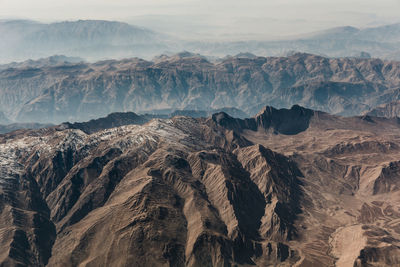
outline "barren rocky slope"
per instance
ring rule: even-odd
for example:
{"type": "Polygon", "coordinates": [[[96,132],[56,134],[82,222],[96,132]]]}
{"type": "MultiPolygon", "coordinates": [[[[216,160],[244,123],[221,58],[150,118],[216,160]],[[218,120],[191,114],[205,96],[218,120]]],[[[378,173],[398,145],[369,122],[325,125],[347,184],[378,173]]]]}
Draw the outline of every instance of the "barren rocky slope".
{"type": "Polygon", "coordinates": [[[10,118],[17,121],[54,122],[89,120],[113,112],[127,111],[142,112],[157,109],[189,109],[206,110],[227,107],[235,107],[253,115],[266,104],[282,107],[289,107],[294,104],[300,104],[307,107],[336,114],[355,115],[368,110],[373,107],[399,99],[400,77],[400,63],[375,59],[362,59],[348,58],[332,59],[306,54],[296,54],[289,57],[255,58],[229,57],[217,63],[212,63],[200,56],[186,53],[171,57],[167,57],[151,62],[138,59],[129,59],[118,61],[104,61],[91,64],[83,63],[34,68],[11,68],[0,71],[0,105],[3,112],[10,118]]]}
{"type": "MultiPolygon", "coordinates": [[[[235,119],[224,113],[218,113],[206,119],[183,117],[162,120],[154,119],[142,125],[125,125],[104,130],[96,129],[89,134],[77,129],[66,129],[65,125],[39,130],[21,130],[0,136],[0,264],[9,266],[215,266],[400,266],[399,194],[400,156],[400,125],[397,119],[374,118],[369,116],[344,118],[295,106],[290,109],[263,108],[253,119],[235,119]]],[[[92,128],[92,123],[79,125],[85,129],[92,128]]]]}
{"type": "Polygon", "coordinates": [[[395,101],[385,104],[381,105],[373,109],[366,113],[368,115],[374,116],[391,118],[396,117],[400,117],[400,101],[398,100],[399,101],[395,101]]]}

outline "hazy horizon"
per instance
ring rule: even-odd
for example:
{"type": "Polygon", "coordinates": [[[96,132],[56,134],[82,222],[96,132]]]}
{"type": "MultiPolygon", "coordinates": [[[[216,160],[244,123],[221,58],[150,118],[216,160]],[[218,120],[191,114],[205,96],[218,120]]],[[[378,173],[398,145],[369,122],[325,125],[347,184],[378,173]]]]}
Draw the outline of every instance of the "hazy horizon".
{"type": "Polygon", "coordinates": [[[75,0],[54,2],[47,0],[32,1],[24,0],[0,0],[0,19],[28,19],[47,23],[68,20],[92,19],[121,21],[179,37],[193,39],[237,39],[271,39],[297,35],[346,25],[362,28],[371,27],[400,22],[397,14],[400,9],[400,0],[364,1],[353,1],[349,3],[345,1],[288,0],[266,3],[260,0],[254,0],[245,2],[221,0],[216,3],[208,0],[204,1],[194,0],[185,1],[181,0],[161,1],[150,0],[143,3],[138,1],[116,0],[111,3],[105,0],[97,1],[90,0],[84,2],[75,0]]]}

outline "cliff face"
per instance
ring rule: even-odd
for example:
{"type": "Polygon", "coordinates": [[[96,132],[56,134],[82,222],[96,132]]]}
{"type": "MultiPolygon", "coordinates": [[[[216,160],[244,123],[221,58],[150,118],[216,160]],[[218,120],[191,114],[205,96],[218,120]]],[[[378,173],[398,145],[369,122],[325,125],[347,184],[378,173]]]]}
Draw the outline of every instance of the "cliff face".
{"type": "Polygon", "coordinates": [[[258,131],[256,130],[272,131],[277,134],[279,133],[287,135],[294,135],[306,130],[309,127],[310,121],[314,115],[315,111],[301,107],[295,104],[291,109],[276,109],[270,106],[267,106],[263,109],[253,118],[240,119],[234,118],[223,112],[214,114],[209,121],[214,123],[227,129],[233,130],[237,132],[242,132],[246,130],[258,131]]]}
{"type": "Polygon", "coordinates": [[[336,114],[349,115],[356,115],[380,104],[387,103],[398,97],[400,64],[396,62],[384,61],[376,59],[358,59],[352,58],[330,59],[307,54],[298,54],[288,57],[254,58],[232,57],[213,64],[202,57],[191,54],[181,54],[173,57],[167,57],[152,62],[136,59],[97,62],[92,64],[80,63],[69,63],[64,65],[17,68],[11,68],[0,71],[0,103],[7,116],[18,121],[60,122],[92,119],[109,113],[123,111],[147,111],[159,109],[177,109],[208,110],[226,107],[236,107],[250,114],[256,114],[266,104],[281,107],[289,107],[295,104],[336,114]]]}
{"type": "Polygon", "coordinates": [[[323,266],[392,266],[400,264],[399,252],[400,238],[397,222],[400,217],[398,210],[400,140],[396,137],[400,134],[400,127],[396,119],[355,117],[344,118],[295,106],[290,109],[263,108],[255,117],[241,120],[220,112],[205,120],[183,117],[162,120],[138,121],[139,115],[118,113],[86,123],[63,125],[37,130],[21,130],[0,136],[0,263],[7,266],[124,266],[129,265],[152,266],[323,266]]]}

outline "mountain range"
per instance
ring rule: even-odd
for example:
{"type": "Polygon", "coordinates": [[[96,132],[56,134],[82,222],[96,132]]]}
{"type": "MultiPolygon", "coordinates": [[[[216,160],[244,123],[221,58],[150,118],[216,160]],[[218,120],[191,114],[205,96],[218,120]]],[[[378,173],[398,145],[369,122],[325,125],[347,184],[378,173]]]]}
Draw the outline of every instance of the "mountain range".
{"type": "Polygon", "coordinates": [[[284,39],[263,41],[257,40],[247,40],[231,42],[216,42],[212,43],[202,42],[189,42],[184,48],[188,50],[208,55],[213,55],[222,56],[228,54],[234,55],[241,52],[250,52],[257,55],[270,56],[280,56],[292,53],[293,51],[317,54],[328,57],[359,57],[357,58],[371,57],[382,58],[392,60],[399,60],[400,52],[399,48],[400,38],[400,24],[393,24],[377,27],[359,29],[351,26],[339,27],[313,33],[290,37],[284,39]]]}
{"type": "Polygon", "coordinates": [[[34,60],[31,59],[20,62],[14,62],[0,65],[0,70],[12,68],[32,68],[37,67],[35,68],[41,67],[63,65],[81,63],[85,62],[86,61],[81,58],[77,57],[69,57],[62,55],[54,55],[52,56],[38,59],[34,60]]]}
{"type": "Polygon", "coordinates": [[[98,20],[89,20],[67,21],[51,23],[43,23],[25,20],[6,20],[0,22],[0,34],[2,38],[0,42],[0,63],[9,63],[13,61],[24,61],[30,59],[45,58],[56,54],[60,54],[92,61],[133,57],[143,57],[147,59],[163,53],[174,54],[184,50],[191,51],[213,57],[222,57],[228,54],[235,55],[242,52],[248,52],[262,56],[282,56],[293,51],[318,54],[330,57],[378,57],[390,60],[400,60],[400,24],[394,24],[360,29],[349,26],[333,28],[323,31],[280,39],[264,41],[269,36],[260,36],[259,40],[226,41],[222,40],[205,41],[201,40],[186,40],[184,35],[178,38],[161,32],[135,26],[122,22],[98,20]]]}
{"type": "Polygon", "coordinates": [[[68,21],[46,24],[33,21],[19,20],[13,21],[0,21],[0,34],[3,38],[0,42],[0,62],[7,63],[14,61],[24,61],[28,59],[35,59],[48,57],[57,54],[62,54],[74,57],[82,57],[86,60],[90,60],[102,58],[110,58],[140,55],[144,56],[149,54],[153,55],[155,50],[159,53],[167,48],[165,35],[155,33],[150,30],[137,27],[125,23],[112,21],[91,20],[68,21]]]}
{"type": "Polygon", "coordinates": [[[307,267],[312,266],[400,266],[399,156],[400,152],[400,124],[397,118],[388,119],[369,116],[342,117],[308,109],[296,105],[289,109],[278,109],[268,106],[262,108],[254,117],[242,119],[234,118],[223,112],[204,118],[177,116],[171,119],[150,119],[131,113],[118,113],[86,123],[60,125],[37,130],[21,130],[0,136],[0,265],[8,266],[281,266],[307,267]]]}
{"type": "Polygon", "coordinates": [[[189,115],[188,110],[207,111],[201,116],[208,116],[212,110],[231,107],[241,110],[242,116],[237,112],[232,115],[244,117],[248,114],[253,115],[265,104],[287,108],[295,104],[335,114],[350,116],[362,114],[378,106],[400,99],[400,62],[377,59],[343,58],[328,58],[310,54],[296,53],[287,57],[262,57],[243,55],[223,58],[213,62],[200,55],[186,52],[170,56],[164,56],[148,61],[138,58],[102,61],[94,63],[79,62],[51,65],[26,65],[7,68],[0,71],[0,110],[11,120],[17,122],[59,123],[67,121],[83,121],[100,117],[113,112],[160,113],[170,113],[174,110],[186,110],[184,114],[189,115]]]}
{"type": "Polygon", "coordinates": [[[361,29],[348,26],[277,40],[190,40],[115,21],[85,20],[49,23],[21,20],[0,21],[0,199],[0,266],[171,266],[206,267],[210,266],[341,267],[400,267],[400,24],[361,29]]]}

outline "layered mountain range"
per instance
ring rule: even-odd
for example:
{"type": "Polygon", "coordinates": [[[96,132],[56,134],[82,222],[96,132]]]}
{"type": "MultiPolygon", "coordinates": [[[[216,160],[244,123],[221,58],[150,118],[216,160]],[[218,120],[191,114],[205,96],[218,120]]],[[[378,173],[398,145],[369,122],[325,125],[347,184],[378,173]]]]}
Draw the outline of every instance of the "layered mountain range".
{"type": "Polygon", "coordinates": [[[5,69],[14,68],[36,68],[53,66],[64,65],[80,63],[86,61],[81,58],[77,57],[69,57],[62,55],[54,55],[52,56],[38,59],[34,60],[31,59],[20,62],[14,62],[0,65],[1,70],[5,69]]]}
{"type": "Polygon", "coordinates": [[[394,266],[400,265],[399,157],[400,153],[400,124],[397,118],[389,119],[369,116],[341,117],[296,106],[289,109],[276,109],[268,106],[263,108],[256,116],[245,119],[234,118],[223,112],[217,113],[207,118],[175,117],[171,119],[157,119],[147,120],[141,115],[120,113],[87,123],[67,124],[36,130],[21,130],[0,136],[0,264],[6,266],[258,266],[394,266]]]}
{"type": "Polygon", "coordinates": [[[266,104],[278,107],[289,107],[295,104],[340,115],[357,115],[376,107],[399,99],[400,77],[400,63],[395,61],[386,61],[378,59],[342,58],[329,58],[308,54],[297,53],[287,57],[260,57],[244,55],[229,57],[213,62],[199,55],[186,52],[171,56],[164,56],[148,61],[136,58],[130,59],[102,61],[94,63],[59,63],[55,65],[36,65],[31,62],[27,65],[6,68],[0,71],[0,109],[11,121],[24,122],[60,123],[64,121],[82,121],[97,118],[113,112],[133,111],[139,113],[153,113],[157,110],[199,110],[208,111],[228,107],[232,107],[242,110],[242,114],[254,114],[266,104]]]}
{"type": "Polygon", "coordinates": [[[101,60],[111,58],[122,58],[138,56],[149,58],[166,52],[175,53],[186,50],[207,55],[220,57],[229,54],[233,55],[243,52],[247,52],[267,56],[280,56],[291,51],[295,51],[325,55],[332,57],[376,57],[400,60],[399,44],[400,40],[400,24],[396,24],[365,28],[361,29],[349,26],[333,28],[318,32],[273,40],[263,41],[271,36],[261,36],[253,40],[244,39],[239,41],[213,40],[206,41],[202,39],[211,39],[202,37],[198,40],[185,40],[185,36],[175,37],[169,36],[168,32],[173,35],[174,29],[170,29],[166,34],[135,26],[122,22],[98,20],[85,20],[45,23],[23,20],[6,20],[0,22],[0,52],[0,63],[7,63],[13,61],[21,61],[46,57],[56,54],[60,54],[92,60],[101,60]]]}
{"type": "Polygon", "coordinates": [[[400,266],[400,60],[400,24],[368,28],[341,27],[280,40],[206,41],[178,39],[166,34],[116,21],[85,20],[48,23],[20,20],[1,20],[0,25],[0,159],[0,266],[249,266],[304,267],[325,266],[377,267],[400,266]]]}
{"type": "Polygon", "coordinates": [[[21,20],[13,20],[9,21],[0,21],[0,33],[2,37],[0,44],[1,51],[8,51],[0,53],[0,63],[7,63],[13,61],[23,61],[29,59],[36,59],[51,56],[57,54],[62,54],[75,57],[82,57],[90,60],[108,58],[123,57],[137,55],[151,55],[161,52],[168,48],[167,39],[162,34],[158,34],[150,30],[130,25],[126,23],[113,21],[91,20],[67,21],[47,24],[33,21],[21,20]]]}

